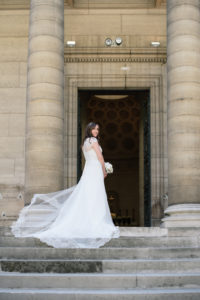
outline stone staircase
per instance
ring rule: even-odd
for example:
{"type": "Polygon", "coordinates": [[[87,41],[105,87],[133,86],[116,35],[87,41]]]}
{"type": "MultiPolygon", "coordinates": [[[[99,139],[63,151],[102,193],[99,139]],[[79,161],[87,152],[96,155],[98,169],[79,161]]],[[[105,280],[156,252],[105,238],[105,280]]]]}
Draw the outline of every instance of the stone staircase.
{"type": "Polygon", "coordinates": [[[200,299],[200,234],[199,229],[178,229],[144,228],[121,228],[121,238],[113,239],[104,246],[98,249],[57,249],[50,247],[36,239],[28,238],[13,238],[8,229],[0,228],[0,300],[41,300],[45,299],[52,300],[58,299],[77,300],[110,300],[143,299],[147,300],[158,299],[182,300],[195,299],[200,299]]]}

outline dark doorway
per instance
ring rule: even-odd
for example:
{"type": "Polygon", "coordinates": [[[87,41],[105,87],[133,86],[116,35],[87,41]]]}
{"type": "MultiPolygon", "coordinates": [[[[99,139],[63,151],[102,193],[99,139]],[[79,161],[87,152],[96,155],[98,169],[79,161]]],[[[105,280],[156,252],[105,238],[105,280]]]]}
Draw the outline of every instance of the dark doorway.
{"type": "MultiPolygon", "coordinates": [[[[105,182],[109,205],[113,219],[116,225],[123,226],[151,226],[151,189],[150,166],[150,101],[149,90],[107,90],[79,90],[78,97],[78,150],[84,135],[84,131],[85,127],[89,122],[94,121],[100,125],[100,130],[101,144],[105,161],[112,163],[114,169],[114,173],[107,176],[105,182]]],[[[77,170],[78,170],[78,181],[81,176],[84,164],[84,159],[81,150],[79,150],[77,170]]]]}

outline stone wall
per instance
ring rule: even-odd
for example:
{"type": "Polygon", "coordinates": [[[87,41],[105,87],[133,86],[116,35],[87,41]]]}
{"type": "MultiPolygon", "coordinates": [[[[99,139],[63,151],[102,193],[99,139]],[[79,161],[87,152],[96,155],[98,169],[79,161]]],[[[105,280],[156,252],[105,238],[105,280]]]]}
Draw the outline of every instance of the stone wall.
{"type": "Polygon", "coordinates": [[[0,219],[4,214],[9,217],[15,216],[23,205],[24,178],[25,160],[24,154],[25,142],[25,130],[26,108],[26,85],[28,38],[28,29],[29,11],[2,11],[0,13],[0,219]]]}
{"type": "Polygon", "coordinates": [[[149,48],[151,41],[161,41],[161,47],[166,47],[166,9],[95,9],[65,9],[65,41],[70,40],[76,40],[76,47],[93,47],[99,48],[104,47],[105,38],[109,37],[114,39],[118,36],[122,37],[123,41],[122,48],[127,47],[136,48],[145,47],[149,48]]]}

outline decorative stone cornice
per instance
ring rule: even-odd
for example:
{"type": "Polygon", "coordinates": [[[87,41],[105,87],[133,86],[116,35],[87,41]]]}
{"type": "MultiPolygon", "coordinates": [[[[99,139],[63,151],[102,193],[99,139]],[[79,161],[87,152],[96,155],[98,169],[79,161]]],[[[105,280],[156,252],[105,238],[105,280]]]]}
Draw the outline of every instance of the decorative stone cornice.
{"type": "Polygon", "coordinates": [[[89,9],[87,8],[95,9],[104,8],[102,9],[108,8],[115,9],[115,8],[119,9],[130,8],[136,9],[151,8],[165,8],[166,6],[166,1],[168,0],[139,0],[141,1],[135,0],[131,0],[133,1],[127,0],[122,0],[124,1],[118,0],[111,0],[107,1],[97,0],[65,0],[66,4],[67,2],[69,6],[76,8],[84,8],[89,9]]]}
{"type": "Polygon", "coordinates": [[[116,57],[118,58],[106,57],[93,57],[95,58],[87,57],[65,57],[64,61],[66,62],[64,63],[72,63],[91,62],[95,63],[100,62],[135,62],[142,63],[147,62],[145,63],[150,63],[154,62],[161,63],[165,64],[167,60],[166,58],[156,57],[136,57],[126,58],[122,58],[116,57]]]}
{"type": "MultiPolygon", "coordinates": [[[[105,9],[106,8],[115,9],[131,8],[136,9],[141,8],[139,9],[158,8],[166,8],[166,0],[132,0],[130,3],[130,0],[110,0],[107,2],[102,3],[102,1],[100,0],[80,0],[82,1],[76,0],[77,1],[71,0],[64,0],[64,4],[66,8],[84,8],[97,9],[101,8],[105,9]]],[[[30,7],[30,0],[0,0],[0,10],[17,9],[29,9],[30,7]]]]}
{"type": "Polygon", "coordinates": [[[25,9],[29,9],[30,7],[30,0],[8,0],[4,1],[0,0],[0,10],[8,10],[25,9]]]}
{"type": "MultiPolygon", "coordinates": [[[[0,10],[7,10],[24,9],[29,9],[30,7],[30,0],[0,0],[0,10]]],[[[64,3],[65,7],[73,7],[73,0],[64,0],[64,3]]]]}
{"type": "Polygon", "coordinates": [[[65,50],[64,59],[65,63],[69,63],[94,62],[94,63],[101,62],[123,62],[128,63],[132,62],[143,63],[150,63],[154,62],[161,63],[165,64],[167,60],[166,49],[164,48],[159,49],[145,48],[135,49],[125,48],[127,49],[118,48],[106,49],[108,48],[91,49],[87,48],[77,49],[76,48],[72,49],[66,48],[65,50]]]}

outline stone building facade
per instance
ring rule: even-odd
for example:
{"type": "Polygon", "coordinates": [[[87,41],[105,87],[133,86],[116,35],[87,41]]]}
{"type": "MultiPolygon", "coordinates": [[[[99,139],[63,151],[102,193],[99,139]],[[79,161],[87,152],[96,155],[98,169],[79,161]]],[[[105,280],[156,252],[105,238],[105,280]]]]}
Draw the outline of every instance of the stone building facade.
{"type": "Polygon", "coordinates": [[[102,141],[105,159],[113,162],[115,173],[107,179],[106,184],[109,202],[115,221],[122,226],[160,226],[162,220],[162,226],[200,226],[200,53],[200,0],[162,0],[111,0],[107,1],[89,0],[12,0],[0,1],[0,176],[0,219],[2,224],[8,224],[16,219],[21,208],[29,203],[34,193],[47,193],[69,187],[75,184],[80,177],[84,162],[80,149],[86,123],[93,120],[101,124],[102,141]]]}

